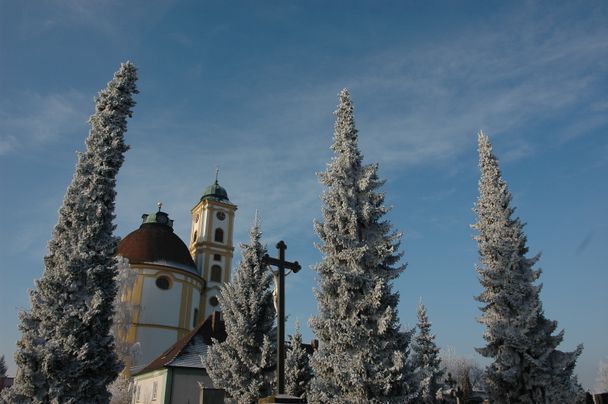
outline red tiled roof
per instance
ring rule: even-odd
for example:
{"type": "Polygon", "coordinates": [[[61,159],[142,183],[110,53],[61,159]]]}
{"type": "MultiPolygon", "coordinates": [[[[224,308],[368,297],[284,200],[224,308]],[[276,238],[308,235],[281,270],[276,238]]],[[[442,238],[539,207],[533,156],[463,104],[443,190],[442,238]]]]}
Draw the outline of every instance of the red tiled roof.
{"type": "Polygon", "coordinates": [[[117,254],[129,259],[129,263],[152,263],[162,261],[171,262],[186,266],[196,271],[196,267],[186,245],[173,231],[171,227],[167,225],[154,223],[144,223],[136,230],[132,232],[120,241],[117,254]]]}

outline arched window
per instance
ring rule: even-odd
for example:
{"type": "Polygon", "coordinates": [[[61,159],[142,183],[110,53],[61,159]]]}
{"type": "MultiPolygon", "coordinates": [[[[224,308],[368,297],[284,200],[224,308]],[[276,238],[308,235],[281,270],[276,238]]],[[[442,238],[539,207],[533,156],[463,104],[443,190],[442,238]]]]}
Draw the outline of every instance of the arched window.
{"type": "Polygon", "coordinates": [[[215,242],[223,242],[223,231],[221,228],[217,228],[215,231],[215,235],[214,238],[215,242]]]}
{"type": "Polygon", "coordinates": [[[193,241],[194,243],[197,239],[197,231],[195,231],[193,235],[193,241]]]}
{"type": "Polygon", "coordinates": [[[221,282],[222,274],[222,268],[218,265],[213,265],[211,268],[211,272],[210,281],[215,282],[221,282]]]}

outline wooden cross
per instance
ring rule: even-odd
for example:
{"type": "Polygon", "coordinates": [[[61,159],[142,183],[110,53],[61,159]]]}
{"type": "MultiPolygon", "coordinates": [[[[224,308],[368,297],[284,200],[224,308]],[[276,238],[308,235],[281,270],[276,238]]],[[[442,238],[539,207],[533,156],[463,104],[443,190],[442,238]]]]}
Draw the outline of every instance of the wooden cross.
{"type": "Polygon", "coordinates": [[[277,284],[278,294],[278,303],[277,314],[278,318],[277,325],[277,339],[278,343],[277,352],[277,394],[284,394],[285,386],[285,313],[285,269],[290,269],[293,273],[297,273],[302,268],[297,261],[289,262],[285,260],[285,250],[288,248],[282,239],[276,246],[279,251],[279,258],[273,258],[266,254],[262,257],[262,264],[269,266],[276,266],[278,270],[274,271],[270,269],[273,274],[278,280],[277,284]]]}

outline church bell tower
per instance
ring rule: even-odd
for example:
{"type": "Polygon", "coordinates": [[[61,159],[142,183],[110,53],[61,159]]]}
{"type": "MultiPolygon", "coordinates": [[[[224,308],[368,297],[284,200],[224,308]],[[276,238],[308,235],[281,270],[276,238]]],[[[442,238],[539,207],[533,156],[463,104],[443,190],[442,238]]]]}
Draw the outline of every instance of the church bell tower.
{"type": "Polygon", "coordinates": [[[199,311],[199,322],[204,320],[215,311],[220,311],[218,299],[219,287],[230,280],[231,267],[234,249],[233,240],[234,219],[237,206],[231,203],[225,189],[219,185],[216,174],[216,181],[204,190],[202,197],[192,210],[192,228],[190,238],[189,251],[196,265],[197,270],[202,278],[206,281],[206,287],[201,293],[199,311]]]}

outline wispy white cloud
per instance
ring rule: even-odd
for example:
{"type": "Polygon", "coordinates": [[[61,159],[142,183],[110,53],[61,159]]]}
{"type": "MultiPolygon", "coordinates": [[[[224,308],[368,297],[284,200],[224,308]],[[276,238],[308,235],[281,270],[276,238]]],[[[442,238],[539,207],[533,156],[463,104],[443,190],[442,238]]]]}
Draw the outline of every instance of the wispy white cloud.
{"type": "Polygon", "coordinates": [[[533,154],[536,152],[534,145],[529,142],[525,141],[520,138],[516,138],[516,139],[508,144],[506,148],[501,154],[501,161],[506,162],[504,163],[515,161],[524,158],[533,154]]]}
{"type": "MultiPolygon", "coordinates": [[[[564,29],[560,24],[564,17],[551,14],[539,21],[536,16],[521,13],[482,30],[464,32],[427,48],[424,43],[416,48],[396,46],[371,55],[361,64],[371,66],[368,71],[355,73],[349,80],[353,83],[355,97],[373,98],[375,105],[366,126],[377,138],[363,140],[367,150],[371,150],[374,157],[400,166],[447,159],[459,155],[465,145],[470,148],[469,139],[480,127],[496,135],[522,136],[530,133],[527,125],[553,121],[570,108],[582,109],[585,114],[584,119],[593,114],[594,127],[608,124],[608,115],[597,113],[598,83],[605,79],[605,68],[608,55],[608,29],[593,32],[583,29],[564,29]]],[[[556,136],[575,136],[573,132],[584,133],[583,128],[571,127],[558,129],[556,136]]],[[[533,145],[524,146],[522,139],[518,154],[520,158],[535,150],[533,145]]]]}
{"type": "MultiPolygon", "coordinates": [[[[394,44],[362,56],[361,67],[339,76],[324,77],[305,86],[268,87],[264,93],[244,96],[252,97],[242,118],[231,121],[199,121],[166,107],[157,117],[141,122],[140,130],[147,138],[161,139],[171,132],[174,141],[168,147],[158,148],[151,142],[135,147],[130,153],[129,173],[123,183],[140,203],[124,205],[144,207],[140,201],[168,193],[176,212],[188,211],[206,184],[212,180],[215,164],[222,166],[221,182],[226,185],[243,218],[236,233],[244,239],[255,209],[259,209],[270,233],[279,238],[292,229],[313,238],[311,218],[319,217],[319,194],[322,189],[313,173],[323,170],[331,155],[329,150],[337,92],[344,86],[351,86],[362,149],[368,162],[377,161],[390,170],[399,170],[414,165],[444,163],[457,160],[462,153],[474,147],[476,131],[483,129],[497,136],[509,136],[502,158],[508,162],[537,153],[538,136],[530,136],[528,125],[552,119],[567,109],[593,98],[598,109],[594,85],[600,79],[601,69],[592,67],[608,55],[604,32],[588,33],[583,30],[562,32],[554,16],[538,22],[523,12],[497,25],[488,26],[482,31],[467,31],[429,47],[394,44]],[[506,34],[514,20],[520,20],[520,30],[506,34]],[[159,166],[157,162],[167,158],[171,163],[159,166]]],[[[605,125],[608,118],[598,117],[593,127],[605,125]]],[[[188,234],[189,217],[181,228],[181,234],[188,234]]],[[[584,131],[571,126],[560,130],[584,131]]]]}
{"type": "Polygon", "coordinates": [[[17,145],[17,140],[15,136],[13,135],[0,135],[0,156],[11,152],[14,151],[17,145]]]}
{"type": "MultiPolygon", "coordinates": [[[[141,213],[153,211],[160,200],[175,221],[176,233],[186,240],[190,227],[190,210],[213,179],[216,164],[221,167],[220,181],[228,190],[231,200],[239,206],[235,241],[245,240],[256,209],[261,211],[265,241],[273,254],[276,240],[285,239],[289,246],[289,258],[299,259],[305,269],[319,257],[313,246],[312,219],[319,216],[321,186],[315,175],[331,158],[330,146],[337,92],[344,86],[351,89],[365,162],[380,161],[382,177],[401,178],[406,170],[425,176],[426,167],[442,165],[446,171],[466,166],[473,170],[475,162],[461,160],[474,154],[476,132],[481,128],[500,139],[501,161],[517,160],[542,152],[541,142],[568,142],[608,125],[605,95],[600,93],[608,61],[607,28],[601,19],[590,23],[584,18],[569,24],[568,5],[554,5],[538,14],[532,2],[515,14],[503,14],[484,23],[472,17],[470,28],[448,28],[449,36],[399,38],[342,54],[310,54],[325,65],[321,74],[302,72],[299,59],[286,57],[277,63],[245,56],[247,76],[223,76],[221,98],[232,115],[215,116],[207,109],[215,100],[204,92],[196,99],[169,91],[180,80],[197,85],[210,79],[206,75],[225,59],[205,59],[205,55],[212,55],[231,26],[218,23],[198,32],[160,23],[174,47],[202,57],[166,60],[158,66],[141,66],[142,90],[126,139],[132,145],[119,176],[117,208],[118,233],[124,235],[139,226],[141,213]],[[532,133],[546,121],[557,129],[545,135],[532,133]],[[570,115],[572,109],[581,118],[559,126],[560,115],[570,115]],[[162,100],[163,106],[150,107],[150,99],[162,100]],[[201,113],[184,108],[191,101],[201,113]]],[[[147,52],[139,42],[173,5],[172,1],[125,7],[126,2],[57,0],[27,7],[18,36],[35,40],[49,34],[83,32],[104,43],[118,44],[136,52],[147,52]]],[[[41,92],[40,88],[0,102],[0,156],[27,154],[29,150],[61,142],[68,136],[77,136],[79,148],[89,128],[85,121],[93,109],[93,94],[41,92]]],[[[40,265],[33,269],[39,274],[46,244],[61,200],[57,195],[35,212],[24,204],[14,207],[12,228],[7,231],[6,257],[20,263],[22,256],[39,256],[40,265]]],[[[404,223],[406,198],[414,199],[412,209],[440,204],[453,196],[454,188],[417,198],[418,190],[389,192],[389,202],[396,201],[395,226],[406,231],[404,249],[410,254],[409,242],[437,244],[437,232],[449,227],[466,228],[466,219],[428,214],[423,227],[404,223]]],[[[305,271],[287,280],[298,306],[292,309],[305,323],[310,297],[295,295],[311,283],[313,274],[305,271]]],[[[292,4],[286,14],[277,13],[277,22],[300,17],[292,4]]],[[[425,264],[409,268],[413,275],[433,265],[433,270],[442,271],[438,264],[425,264]]],[[[276,43],[260,43],[259,53],[267,55],[266,48],[275,49],[276,43]]],[[[608,148],[597,148],[604,165],[608,162],[608,148]]],[[[419,282],[411,285],[416,297],[425,286],[419,282]]],[[[407,279],[400,287],[406,301],[408,293],[407,279]]],[[[19,187],[35,187],[35,182],[20,182],[19,187]]],[[[66,183],[74,160],[67,162],[66,183]]],[[[527,195],[517,191],[518,204],[527,195]]],[[[441,290],[434,281],[428,290],[441,290]]],[[[264,13],[276,12],[270,7],[264,13]]]]}
{"type": "Polygon", "coordinates": [[[177,31],[169,33],[169,37],[178,44],[185,47],[190,48],[191,48],[198,44],[198,40],[193,37],[183,32],[177,31]]]}
{"type": "Polygon", "coordinates": [[[28,6],[22,8],[19,22],[18,31],[21,36],[26,37],[43,35],[54,30],[70,26],[86,25],[92,29],[98,29],[105,32],[112,32],[112,24],[111,19],[106,18],[111,7],[115,7],[118,1],[103,1],[53,0],[43,4],[39,4],[28,6]]]}
{"type": "Polygon", "coordinates": [[[70,91],[63,94],[41,94],[30,92],[21,94],[15,99],[11,99],[10,105],[6,101],[0,104],[0,155],[4,155],[30,147],[36,147],[56,141],[67,135],[79,130],[86,132],[86,109],[91,107],[92,103],[83,102],[87,97],[76,91],[70,91]]]}
{"type": "Polygon", "coordinates": [[[35,38],[47,35],[52,32],[60,32],[65,29],[72,30],[81,28],[101,34],[106,38],[112,39],[117,43],[125,41],[126,36],[132,42],[138,39],[135,28],[155,24],[174,6],[177,0],[167,0],[151,2],[145,1],[134,1],[126,2],[119,0],[51,0],[46,2],[24,3],[20,10],[16,33],[23,38],[35,38]]]}
{"type": "MultiPolygon", "coordinates": [[[[119,206],[121,214],[128,217],[121,231],[129,231],[134,228],[143,210],[152,209],[158,200],[163,201],[176,220],[176,232],[182,236],[189,234],[190,218],[187,214],[201,196],[203,189],[213,181],[215,166],[220,165],[220,183],[227,188],[231,200],[239,206],[236,239],[245,240],[256,209],[260,211],[267,234],[271,234],[270,243],[288,235],[306,230],[309,238],[312,234],[312,217],[317,216],[320,188],[314,172],[323,165],[314,157],[318,147],[326,148],[328,143],[320,145],[303,137],[299,142],[286,141],[283,147],[272,147],[273,137],[258,128],[252,128],[248,133],[226,126],[218,132],[222,136],[190,138],[190,147],[178,142],[176,149],[158,148],[154,142],[136,144],[129,153],[119,183],[119,206]]],[[[182,123],[179,129],[191,133],[208,132],[200,128],[201,124],[193,122],[186,124],[182,123]]],[[[153,126],[155,131],[166,132],[166,126],[159,122],[136,130],[149,133],[153,126]]],[[[138,134],[130,131],[129,135],[136,139],[138,134]]]]}

